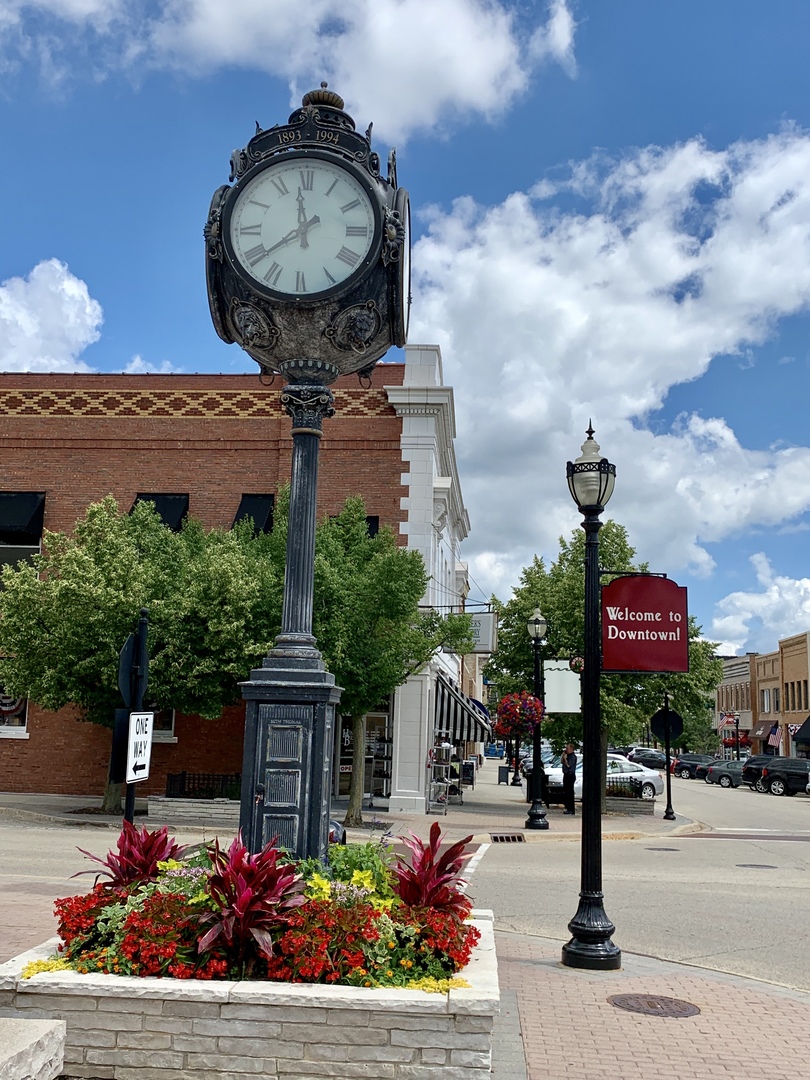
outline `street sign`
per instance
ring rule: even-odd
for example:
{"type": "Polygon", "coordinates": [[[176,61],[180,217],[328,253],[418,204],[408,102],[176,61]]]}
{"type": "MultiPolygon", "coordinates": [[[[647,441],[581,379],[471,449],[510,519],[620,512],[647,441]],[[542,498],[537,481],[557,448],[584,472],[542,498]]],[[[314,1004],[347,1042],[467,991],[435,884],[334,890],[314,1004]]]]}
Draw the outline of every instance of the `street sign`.
{"type": "Polygon", "coordinates": [[[687,590],[670,579],[647,574],[622,575],[601,589],[602,637],[602,671],[607,672],[685,672],[689,671],[687,590]]]}
{"type": "Polygon", "coordinates": [[[127,784],[137,783],[148,779],[150,766],[154,712],[134,712],[130,714],[128,740],[126,774],[125,780],[127,784]]]}
{"type": "Polygon", "coordinates": [[[651,718],[649,724],[651,730],[658,740],[668,743],[678,739],[683,734],[684,724],[682,717],[674,709],[659,709],[651,718]]]}

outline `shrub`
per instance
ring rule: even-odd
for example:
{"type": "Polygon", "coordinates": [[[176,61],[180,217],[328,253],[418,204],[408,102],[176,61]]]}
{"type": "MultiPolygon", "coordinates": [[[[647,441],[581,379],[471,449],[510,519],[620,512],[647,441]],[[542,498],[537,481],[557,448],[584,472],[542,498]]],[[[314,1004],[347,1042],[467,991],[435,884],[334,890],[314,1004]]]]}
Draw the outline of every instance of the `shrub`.
{"type": "Polygon", "coordinates": [[[186,848],[176,844],[173,838],[168,838],[168,828],[165,826],[150,833],[145,826],[139,829],[125,820],[117,841],[118,855],[110,851],[104,860],[82,849],[77,849],[88,858],[104,867],[102,871],[82,870],[73,877],[91,873],[110,878],[112,886],[126,886],[138,882],[156,879],[158,872],[158,862],[181,858],[186,848]]]}

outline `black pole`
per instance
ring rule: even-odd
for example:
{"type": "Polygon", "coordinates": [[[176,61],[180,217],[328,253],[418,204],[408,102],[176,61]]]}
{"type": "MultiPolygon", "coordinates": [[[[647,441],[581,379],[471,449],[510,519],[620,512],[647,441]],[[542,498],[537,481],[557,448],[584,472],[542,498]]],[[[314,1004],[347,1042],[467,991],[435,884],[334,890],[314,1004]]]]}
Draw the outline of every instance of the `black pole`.
{"type": "Polygon", "coordinates": [[[734,714],[735,730],[736,758],[738,762],[740,758],[739,724],[739,715],[735,712],[734,714]]]}
{"type": "Polygon", "coordinates": [[[676,820],[676,816],[672,806],[671,791],[671,762],[670,758],[671,754],[671,731],[669,713],[669,700],[668,693],[664,693],[664,700],[665,722],[664,726],[665,736],[666,772],[666,790],[667,802],[663,818],[670,821],[676,820]]]}
{"type": "Polygon", "coordinates": [[[585,626],[584,669],[582,677],[583,738],[583,782],[581,860],[581,886],[578,910],[568,926],[573,938],[562,948],[562,964],[570,967],[605,970],[618,969],[621,965],[621,952],[610,938],[615,929],[604,909],[602,886],[601,819],[601,737],[599,607],[599,532],[601,507],[581,507],[584,519],[582,525],[586,535],[585,548],[585,626]]]}
{"type": "MultiPolygon", "coordinates": [[[[135,635],[134,658],[130,676],[131,692],[131,703],[132,711],[137,712],[141,711],[147,684],[148,664],[147,638],[148,632],[148,610],[142,607],[135,635]]],[[[125,791],[125,799],[124,820],[133,825],[134,820],[135,800],[135,784],[127,783],[125,791]]]]}
{"type": "MultiPolygon", "coordinates": [[[[525,823],[526,829],[547,830],[549,825],[542,799],[542,787],[541,778],[543,770],[542,757],[542,742],[541,723],[537,721],[533,733],[532,758],[532,771],[529,783],[532,796],[532,804],[525,823]]],[[[534,658],[533,685],[533,695],[544,703],[544,671],[540,639],[536,637],[532,639],[534,658]]]]}

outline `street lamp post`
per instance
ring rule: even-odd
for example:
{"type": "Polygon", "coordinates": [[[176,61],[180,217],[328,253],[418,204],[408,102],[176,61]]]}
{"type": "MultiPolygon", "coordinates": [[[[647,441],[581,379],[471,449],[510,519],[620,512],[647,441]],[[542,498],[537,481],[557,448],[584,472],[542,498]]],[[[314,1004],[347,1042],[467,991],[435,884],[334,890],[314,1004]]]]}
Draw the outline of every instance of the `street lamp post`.
{"type": "Polygon", "coordinates": [[[581,848],[581,887],[578,910],[568,926],[573,938],[562,948],[562,963],[566,966],[598,970],[612,970],[621,967],[621,952],[611,939],[615,928],[604,910],[602,885],[601,818],[601,741],[599,607],[599,557],[598,534],[601,525],[600,516],[612,494],[615,481],[615,466],[600,454],[590,423],[586,440],[582,445],[582,453],[576,461],[566,463],[569,489],[583,517],[585,536],[584,667],[582,675],[583,757],[582,833],[581,848]]]}
{"type": "MultiPolygon", "coordinates": [[[[525,824],[527,829],[546,830],[550,827],[542,800],[541,782],[542,768],[542,754],[541,725],[538,720],[533,731],[532,770],[530,781],[532,796],[532,803],[525,824]]],[[[527,622],[527,629],[532,643],[534,664],[533,673],[533,695],[545,705],[544,671],[543,660],[541,651],[548,625],[539,608],[536,608],[531,619],[527,622]]]]}

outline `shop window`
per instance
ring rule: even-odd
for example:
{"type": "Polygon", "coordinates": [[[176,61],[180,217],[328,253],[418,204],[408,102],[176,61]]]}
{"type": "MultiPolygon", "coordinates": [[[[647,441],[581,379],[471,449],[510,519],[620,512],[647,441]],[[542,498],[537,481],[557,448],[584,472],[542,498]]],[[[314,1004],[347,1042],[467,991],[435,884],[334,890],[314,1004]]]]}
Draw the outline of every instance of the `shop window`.
{"type": "Polygon", "coordinates": [[[165,742],[176,743],[177,739],[175,733],[175,710],[171,708],[160,709],[156,706],[152,706],[150,711],[154,711],[153,732],[153,742],[165,742]]]}
{"type": "Polygon", "coordinates": [[[273,528],[274,494],[243,494],[233,522],[234,526],[238,522],[249,518],[253,521],[255,533],[271,533],[273,528]]]}
{"type": "Polygon", "coordinates": [[[0,687],[0,738],[28,738],[27,725],[27,714],[28,702],[26,698],[14,698],[4,693],[0,687]]]}
{"type": "Polygon", "coordinates": [[[163,523],[174,532],[179,532],[189,509],[189,494],[143,493],[137,493],[132,507],[142,502],[150,502],[154,504],[155,510],[163,523]]]}
{"type": "Polygon", "coordinates": [[[44,515],[45,493],[37,492],[0,492],[0,565],[13,564],[29,559],[40,552],[44,515]]]}

